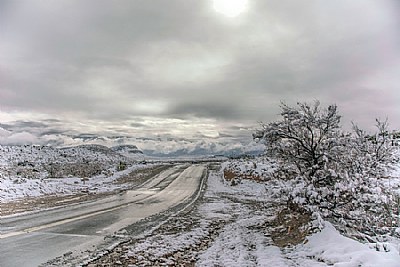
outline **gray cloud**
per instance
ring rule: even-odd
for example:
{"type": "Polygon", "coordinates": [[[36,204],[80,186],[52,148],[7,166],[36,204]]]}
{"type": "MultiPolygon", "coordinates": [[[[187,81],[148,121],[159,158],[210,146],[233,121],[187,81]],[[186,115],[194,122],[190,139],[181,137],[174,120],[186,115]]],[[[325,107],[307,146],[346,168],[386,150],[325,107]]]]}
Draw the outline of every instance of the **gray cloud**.
{"type": "Polygon", "coordinates": [[[123,1],[31,1],[0,1],[0,103],[4,112],[29,114],[26,118],[16,117],[13,124],[9,114],[0,126],[6,130],[27,131],[40,135],[60,135],[75,136],[82,133],[110,136],[124,135],[150,139],[162,136],[176,138],[214,136],[243,138],[248,133],[230,125],[256,125],[257,121],[277,118],[279,101],[285,100],[289,103],[319,99],[324,103],[337,103],[346,121],[355,120],[366,128],[373,123],[373,117],[389,117],[393,127],[399,128],[400,111],[397,106],[400,100],[400,94],[398,90],[400,65],[399,4],[394,0],[377,1],[365,0],[327,2],[322,0],[314,0],[306,3],[295,1],[250,1],[248,12],[232,20],[212,11],[212,1],[173,0],[168,2],[157,0],[123,1]],[[38,117],[36,126],[34,118],[38,117]]]}
{"type": "Polygon", "coordinates": [[[130,123],[130,126],[134,128],[141,128],[146,126],[147,125],[143,123],[133,122],[134,123],[130,123]]]}
{"type": "Polygon", "coordinates": [[[50,126],[49,125],[42,122],[36,121],[19,121],[19,120],[14,122],[6,124],[0,123],[0,127],[9,131],[14,132],[24,132],[22,131],[31,132],[40,132],[48,128],[50,126]]]}
{"type": "Polygon", "coordinates": [[[211,118],[209,117],[220,118],[227,118],[232,119],[237,118],[241,116],[240,112],[237,108],[237,106],[234,102],[229,104],[222,101],[220,103],[216,102],[211,102],[205,101],[203,102],[199,101],[196,103],[181,103],[170,111],[172,115],[179,115],[177,116],[185,115],[189,115],[197,117],[204,117],[211,118]]]}

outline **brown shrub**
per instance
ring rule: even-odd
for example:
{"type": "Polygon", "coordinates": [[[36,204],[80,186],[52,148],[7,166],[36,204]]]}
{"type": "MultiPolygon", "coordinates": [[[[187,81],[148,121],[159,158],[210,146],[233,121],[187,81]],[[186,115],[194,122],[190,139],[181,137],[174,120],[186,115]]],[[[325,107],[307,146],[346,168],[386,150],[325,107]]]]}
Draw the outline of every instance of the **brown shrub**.
{"type": "Polygon", "coordinates": [[[240,179],[244,179],[253,180],[257,182],[261,182],[265,180],[262,176],[251,174],[243,174],[237,173],[229,169],[225,169],[223,175],[224,173],[224,179],[228,181],[231,181],[236,178],[240,179]]]}

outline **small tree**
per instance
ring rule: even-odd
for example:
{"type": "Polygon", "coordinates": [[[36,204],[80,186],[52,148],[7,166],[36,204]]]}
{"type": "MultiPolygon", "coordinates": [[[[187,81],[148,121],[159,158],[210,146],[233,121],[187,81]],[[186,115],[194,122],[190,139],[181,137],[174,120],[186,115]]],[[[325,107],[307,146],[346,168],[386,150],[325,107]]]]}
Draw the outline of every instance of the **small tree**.
{"type": "Polygon", "coordinates": [[[331,105],[325,109],[321,109],[319,101],[315,101],[312,105],[305,103],[297,103],[297,106],[291,107],[281,102],[281,113],[282,119],[275,122],[267,123],[261,123],[261,129],[256,131],[253,135],[254,139],[264,142],[269,153],[282,160],[287,163],[294,164],[299,172],[317,185],[318,184],[333,183],[325,179],[314,179],[317,172],[325,168],[325,163],[330,160],[334,160],[335,156],[334,152],[341,143],[337,141],[343,136],[340,131],[340,120],[341,116],[338,114],[336,105],[331,105]]]}

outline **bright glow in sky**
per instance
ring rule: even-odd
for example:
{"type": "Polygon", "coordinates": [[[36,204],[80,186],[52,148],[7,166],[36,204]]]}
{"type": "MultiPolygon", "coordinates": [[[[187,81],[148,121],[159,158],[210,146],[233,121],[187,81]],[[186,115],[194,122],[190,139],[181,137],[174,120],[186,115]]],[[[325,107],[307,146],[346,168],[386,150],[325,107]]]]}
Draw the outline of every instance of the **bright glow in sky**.
{"type": "Polygon", "coordinates": [[[235,17],[247,10],[248,6],[248,0],[213,0],[213,6],[215,10],[216,11],[228,17],[235,17]]]}

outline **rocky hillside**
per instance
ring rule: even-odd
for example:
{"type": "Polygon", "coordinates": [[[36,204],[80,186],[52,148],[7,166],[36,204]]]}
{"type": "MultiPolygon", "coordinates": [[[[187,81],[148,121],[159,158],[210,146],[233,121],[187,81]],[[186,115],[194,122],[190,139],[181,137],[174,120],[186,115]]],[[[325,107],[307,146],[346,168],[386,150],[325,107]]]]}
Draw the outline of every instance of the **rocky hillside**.
{"type": "MultiPolygon", "coordinates": [[[[66,177],[66,176],[85,177],[90,177],[102,173],[107,172],[120,164],[120,162],[129,163],[135,160],[126,155],[125,151],[120,151],[117,149],[112,149],[105,146],[97,145],[84,145],[73,147],[61,148],[57,148],[49,146],[44,146],[26,145],[24,146],[0,146],[0,178],[5,176],[10,177],[39,178],[66,177]]],[[[138,151],[137,147],[133,146],[138,151]]]]}

